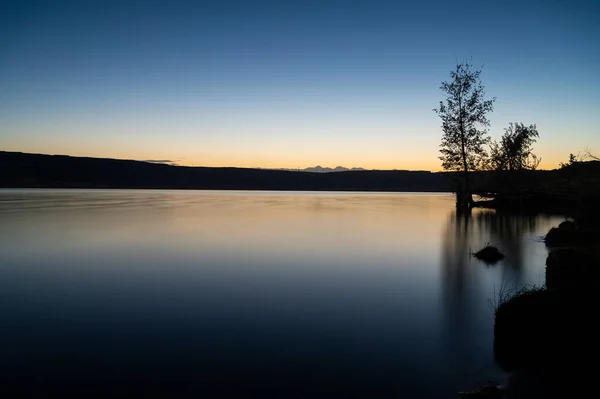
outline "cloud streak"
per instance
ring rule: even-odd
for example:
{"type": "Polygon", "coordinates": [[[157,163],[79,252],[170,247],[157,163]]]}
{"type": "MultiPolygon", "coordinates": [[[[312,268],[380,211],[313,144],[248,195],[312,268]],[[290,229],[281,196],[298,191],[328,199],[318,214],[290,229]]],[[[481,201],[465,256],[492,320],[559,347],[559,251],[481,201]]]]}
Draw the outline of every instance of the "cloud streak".
{"type": "Polygon", "coordinates": [[[172,164],[178,161],[176,160],[142,160],[142,162],[154,163],[159,164],[172,164]]]}

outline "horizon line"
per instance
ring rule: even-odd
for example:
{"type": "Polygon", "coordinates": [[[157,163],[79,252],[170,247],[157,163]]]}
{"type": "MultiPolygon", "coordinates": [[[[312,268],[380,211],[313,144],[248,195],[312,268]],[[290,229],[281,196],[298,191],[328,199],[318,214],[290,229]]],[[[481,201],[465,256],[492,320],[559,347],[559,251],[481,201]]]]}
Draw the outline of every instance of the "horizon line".
{"type": "MultiPolygon", "coordinates": [[[[87,156],[64,154],[38,153],[19,151],[14,151],[0,150],[0,153],[6,153],[23,154],[45,156],[51,156],[77,158],[84,158],[123,161],[141,162],[176,167],[187,167],[229,169],[243,169],[266,170],[314,173],[334,173],[349,172],[372,171],[391,171],[414,172],[445,173],[460,172],[460,171],[433,170],[421,169],[401,169],[397,168],[389,169],[371,169],[360,167],[349,168],[338,165],[335,167],[322,167],[321,165],[311,166],[304,168],[265,167],[235,166],[217,166],[191,165],[178,164],[177,161],[165,160],[156,160],[148,159],[144,160],[129,158],[115,158],[99,156],[87,156]],[[328,172],[317,172],[305,169],[314,169],[318,167],[331,170],[328,172]],[[348,170],[337,171],[333,170],[339,166],[348,170]]],[[[535,169],[539,171],[548,171],[557,170],[558,168],[552,169],[535,169]]]]}

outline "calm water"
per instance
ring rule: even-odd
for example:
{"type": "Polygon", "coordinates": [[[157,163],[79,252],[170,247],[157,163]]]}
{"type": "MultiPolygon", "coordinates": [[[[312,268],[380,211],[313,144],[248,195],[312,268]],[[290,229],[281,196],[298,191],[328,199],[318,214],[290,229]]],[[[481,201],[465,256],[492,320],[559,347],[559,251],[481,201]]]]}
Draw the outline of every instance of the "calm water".
{"type": "Polygon", "coordinates": [[[484,381],[502,378],[492,360],[493,314],[489,302],[502,285],[542,284],[547,252],[539,237],[564,219],[557,217],[508,217],[480,211],[467,220],[454,214],[452,195],[435,194],[311,193],[92,190],[0,190],[0,389],[4,392],[149,392],[181,397],[190,394],[293,397],[447,398],[484,381]],[[498,246],[508,257],[495,266],[486,266],[468,255],[488,242],[498,246]]]}

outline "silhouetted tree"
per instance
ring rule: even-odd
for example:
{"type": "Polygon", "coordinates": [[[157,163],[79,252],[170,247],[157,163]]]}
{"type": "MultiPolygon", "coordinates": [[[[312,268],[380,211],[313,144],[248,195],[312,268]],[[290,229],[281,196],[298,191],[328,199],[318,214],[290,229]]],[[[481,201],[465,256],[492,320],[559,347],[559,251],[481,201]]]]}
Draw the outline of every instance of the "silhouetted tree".
{"type": "Polygon", "coordinates": [[[569,160],[566,162],[560,162],[559,166],[561,167],[559,168],[565,168],[577,162],[581,162],[581,158],[579,154],[576,155],[572,153],[570,153],[569,156],[569,160]]]}
{"type": "Polygon", "coordinates": [[[445,170],[462,172],[463,178],[461,186],[457,191],[457,201],[459,205],[472,205],[472,198],[469,177],[469,172],[480,169],[488,156],[483,146],[489,142],[487,134],[489,123],[486,114],[493,111],[493,104],[496,99],[484,100],[485,92],[480,79],[481,70],[474,71],[469,61],[457,64],[456,69],[450,72],[450,80],[442,82],[440,88],[445,95],[445,99],[439,103],[439,108],[433,110],[442,118],[443,137],[440,147],[442,166],[445,170]]]}
{"type": "Polygon", "coordinates": [[[589,148],[585,148],[583,156],[580,152],[575,155],[574,153],[569,154],[569,160],[566,162],[560,162],[559,164],[560,168],[564,168],[574,164],[578,162],[595,161],[600,161],[600,157],[592,153],[592,152],[589,148]]]}
{"type": "Polygon", "coordinates": [[[522,170],[535,170],[541,161],[532,151],[532,147],[539,135],[535,124],[528,127],[521,123],[510,123],[504,134],[499,142],[492,142],[490,146],[491,150],[491,163],[494,170],[507,170],[511,172],[522,170]]]}

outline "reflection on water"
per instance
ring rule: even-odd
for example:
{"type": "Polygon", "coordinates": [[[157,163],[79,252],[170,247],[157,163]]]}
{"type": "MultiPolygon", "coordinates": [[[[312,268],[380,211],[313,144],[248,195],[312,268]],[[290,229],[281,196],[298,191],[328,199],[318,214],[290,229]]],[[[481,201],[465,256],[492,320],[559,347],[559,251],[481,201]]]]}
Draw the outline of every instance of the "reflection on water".
{"type": "Polygon", "coordinates": [[[454,366],[468,374],[474,370],[472,365],[480,363],[483,367],[472,374],[482,381],[491,376],[485,366],[491,357],[491,347],[493,330],[493,314],[490,306],[501,287],[509,288],[527,285],[539,285],[543,283],[544,264],[547,252],[540,238],[553,226],[560,222],[563,218],[544,215],[519,215],[499,213],[492,210],[476,209],[471,212],[461,213],[454,210],[449,212],[444,230],[441,284],[443,294],[445,335],[452,358],[459,362],[454,366]],[[470,255],[488,244],[498,247],[505,257],[501,262],[493,265],[486,265],[470,255]],[[486,353],[485,359],[481,357],[481,353],[486,353]]]}
{"type": "Polygon", "coordinates": [[[499,285],[542,283],[546,251],[538,237],[561,220],[554,217],[516,217],[475,210],[471,216],[455,214],[451,195],[427,194],[231,192],[93,190],[0,190],[0,335],[5,349],[0,361],[0,390],[29,392],[93,390],[99,392],[147,392],[168,394],[175,392],[300,397],[396,396],[447,397],[482,379],[498,375],[491,358],[493,315],[487,303],[499,285]],[[508,256],[495,266],[487,267],[468,255],[489,241],[508,256]]]}

